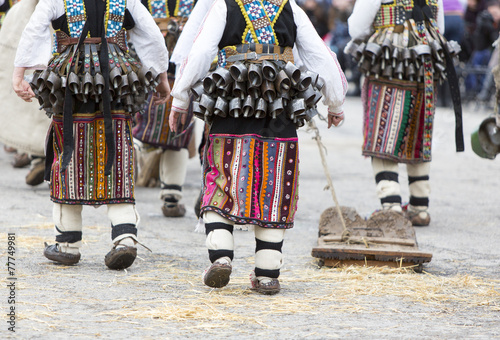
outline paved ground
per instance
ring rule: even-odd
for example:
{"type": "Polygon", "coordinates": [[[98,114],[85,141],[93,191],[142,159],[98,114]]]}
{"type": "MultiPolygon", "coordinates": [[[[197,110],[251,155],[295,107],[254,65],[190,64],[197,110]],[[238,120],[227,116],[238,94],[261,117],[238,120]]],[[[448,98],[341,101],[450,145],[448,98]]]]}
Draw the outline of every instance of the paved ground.
{"type": "MultiPolygon", "coordinates": [[[[500,187],[499,160],[482,160],[470,150],[470,134],[489,113],[468,106],[464,116],[466,152],[458,154],[454,151],[454,118],[450,109],[438,109],[435,125],[433,160],[431,172],[431,227],[417,229],[420,250],[431,252],[434,257],[421,274],[400,270],[374,268],[318,269],[317,260],[309,256],[317,241],[318,222],[321,212],[333,205],[330,193],[324,190],[326,182],[317,147],[310,133],[300,130],[301,154],[300,199],[295,228],[287,232],[284,247],[286,262],[280,279],[283,287],[281,294],[271,297],[256,295],[249,291],[248,275],[253,266],[253,232],[236,230],[236,255],[231,283],[223,290],[212,290],[202,285],[200,275],[208,263],[203,234],[193,233],[197,221],[193,213],[193,204],[200,187],[198,159],[190,160],[186,185],[184,189],[188,215],[179,219],[167,219],[162,216],[156,188],[137,188],[137,206],[141,215],[140,239],[154,251],[139,250],[137,262],[127,271],[109,271],[104,264],[104,256],[110,248],[110,229],[104,209],[84,208],[84,243],[81,263],[73,267],[55,265],[42,256],[43,242],[54,240],[49,193],[46,183],[32,189],[23,182],[27,171],[10,167],[11,156],[0,150],[0,187],[2,212],[0,216],[0,255],[7,260],[7,232],[16,233],[16,276],[15,305],[9,303],[10,292],[7,268],[2,269],[1,312],[5,321],[0,328],[1,338],[14,335],[8,329],[10,306],[15,308],[15,336],[22,339],[115,338],[175,339],[186,338],[291,339],[368,338],[407,339],[500,338],[500,211],[498,207],[500,187]]],[[[328,152],[328,162],[340,205],[353,206],[364,217],[379,207],[369,160],[361,157],[361,104],[358,98],[347,98],[345,126],[329,130],[321,123],[321,133],[328,152]]],[[[406,174],[402,166],[403,196],[408,196],[406,174]]]]}

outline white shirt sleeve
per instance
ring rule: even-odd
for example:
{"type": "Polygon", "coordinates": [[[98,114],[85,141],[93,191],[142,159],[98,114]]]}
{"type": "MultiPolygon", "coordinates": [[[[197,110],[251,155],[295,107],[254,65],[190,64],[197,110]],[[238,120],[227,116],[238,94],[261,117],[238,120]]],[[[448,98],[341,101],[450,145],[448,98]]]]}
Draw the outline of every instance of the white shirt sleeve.
{"type": "Polygon", "coordinates": [[[135,27],[127,32],[129,33],[130,40],[134,45],[142,64],[147,67],[153,67],[158,73],[166,72],[169,64],[167,48],[162,34],[158,26],[144,5],[138,0],[127,0],[127,7],[135,22],[135,27]]]}
{"type": "Polygon", "coordinates": [[[51,38],[51,31],[50,27],[53,20],[64,14],[64,2],[55,0],[40,0],[23,32],[18,46],[14,63],[15,67],[38,68],[45,68],[51,56],[52,45],[51,38]]]}
{"type": "Polygon", "coordinates": [[[368,36],[373,32],[373,23],[381,4],[381,0],[356,0],[352,13],[348,20],[348,26],[349,34],[352,39],[358,39],[362,40],[368,36]]]}
{"type": "Polygon", "coordinates": [[[186,110],[189,105],[189,90],[196,82],[204,77],[209,70],[211,64],[218,52],[218,45],[222,37],[226,24],[226,20],[227,8],[224,0],[216,0],[208,12],[193,43],[193,45],[187,57],[183,62],[176,78],[171,94],[173,98],[172,106],[181,110],[186,110]]]}
{"type": "Polygon", "coordinates": [[[198,0],[188,19],[178,40],[175,47],[170,60],[174,63],[179,67],[182,62],[188,55],[190,51],[193,44],[193,41],[203,21],[211,6],[212,6],[213,0],[198,0]]]}
{"type": "Polygon", "coordinates": [[[325,83],[322,90],[323,94],[323,103],[328,106],[330,112],[335,113],[343,113],[343,105],[348,86],[347,81],[335,55],[319,36],[314,27],[303,10],[293,2],[290,2],[293,12],[294,20],[297,27],[296,50],[301,62],[306,69],[318,73],[325,83]]]}
{"type": "Polygon", "coordinates": [[[438,10],[437,17],[436,19],[440,34],[444,34],[445,30],[445,22],[443,6],[443,0],[438,0],[438,10]]]}

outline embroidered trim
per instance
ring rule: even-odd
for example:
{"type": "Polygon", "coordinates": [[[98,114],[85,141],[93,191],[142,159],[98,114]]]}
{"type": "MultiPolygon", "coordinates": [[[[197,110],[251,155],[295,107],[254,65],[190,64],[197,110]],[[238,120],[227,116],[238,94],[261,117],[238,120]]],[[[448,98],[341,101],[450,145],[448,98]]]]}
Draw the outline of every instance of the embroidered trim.
{"type": "MultiPolygon", "coordinates": [[[[148,0],[148,7],[149,11],[154,18],[161,19],[169,18],[172,16],[168,9],[168,5],[166,0],[148,0]]],[[[174,12],[172,17],[188,17],[191,13],[194,6],[195,0],[177,0],[174,12]]]]}
{"type": "Polygon", "coordinates": [[[68,29],[71,37],[77,38],[81,35],[85,22],[86,16],[86,12],[83,0],[64,0],[65,10],[68,23],[68,29]]]}
{"type": "MultiPolygon", "coordinates": [[[[382,3],[373,23],[373,27],[377,30],[382,28],[389,27],[397,25],[402,25],[405,20],[411,18],[411,13],[413,9],[414,5],[413,0],[396,0],[390,3],[382,3]]],[[[435,17],[437,17],[438,7],[438,0],[426,0],[426,2],[430,7],[435,17]]]]}
{"type": "Polygon", "coordinates": [[[236,0],[239,6],[247,24],[242,36],[242,43],[253,43],[274,44],[278,44],[278,41],[274,31],[274,25],[287,0],[281,1],[277,0],[273,1],[247,0],[236,0]]]}
{"type": "MultiPolygon", "coordinates": [[[[106,36],[107,38],[114,37],[122,30],[126,6],[126,0],[108,0],[106,5],[105,24],[106,36]]],[[[70,37],[77,38],[81,35],[86,19],[86,10],[83,0],[65,0],[64,4],[67,18],[70,37]]],[[[88,37],[90,37],[89,33],[88,37]]]]}
{"type": "Polygon", "coordinates": [[[122,29],[126,6],[127,3],[126,0],[108,0],[107,5],[107,9],[105,19],[106,24],[105,25],[106,33],[106,37],[108,38],[116,36],[122,29]]]}

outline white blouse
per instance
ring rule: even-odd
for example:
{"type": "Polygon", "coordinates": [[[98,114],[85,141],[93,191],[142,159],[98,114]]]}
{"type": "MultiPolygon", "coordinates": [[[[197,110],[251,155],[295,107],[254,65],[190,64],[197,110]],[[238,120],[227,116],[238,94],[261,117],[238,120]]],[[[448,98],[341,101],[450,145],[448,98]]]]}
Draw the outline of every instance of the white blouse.
{"type": "MultiPolygon", "coordinates": [[[[390,3],[394,0],[356,0],[352,13],[348,20],[348,26],[349,34],[352,39],[358,39],[362,40],[371,35],[374,31],[373,26],[372,26],[377,13],[382,3],[390,3]]],[[[438,8],[437,23],[441,34],[444,34],[444,23],[443,0],[438,0],[438,8]]]]}
{"type": "MultiPolygon", "coordinates": [[[[49,60],[52,48],[51,43],[51,33],[50,26],[52,21],[60,17],[65,13],[64,0],[40,0],[37,6],[21,36],[14,63],[16,67],[37,68],[45,68],[49,60]]],[[[168,68],[168,52],[166,48],[163,36],[154,20],[144,5],[138,0],[127,0],[127,7],[135,22],[135,27],[127,32],[143,65],[147,67],[152,67],[159,73],[165,72],[168,68]]]]}
{"type": "MultiPolygon", "coordinates": [[[[343,113],[343,105],[347,88],[347,81],[334,53],[325,44],[318,34],[305,13],[294,1],[290,1],[297,30],[295,48],[303,66],[309,70],[318,73],[325,82],[323,89],[323,103],[329,107],[331,113],[343,113]]],[[[224,0],[215,0],[213,5],[207,14],[194,41],[188,56],[182,63],[180,71],[177,77],[172,90],[173,101],[172,106],[185,111],[189,105],[189,89],[207,74],[211,63],[217,54],[218,50],[218,45],[222,37],[226,24],[227,7],[224,0]]]]}
{"type": "Polygon", "coordinates": [[[211,6],[212,6],[213,0],[198,0],[195,5],[190,15],[188,20],[185,25],[173,51],[171,56],[170,61],[174,63],[179,67],[182,62],[188,55],[192,47],[194,39],[203,21],[211,6]]]}

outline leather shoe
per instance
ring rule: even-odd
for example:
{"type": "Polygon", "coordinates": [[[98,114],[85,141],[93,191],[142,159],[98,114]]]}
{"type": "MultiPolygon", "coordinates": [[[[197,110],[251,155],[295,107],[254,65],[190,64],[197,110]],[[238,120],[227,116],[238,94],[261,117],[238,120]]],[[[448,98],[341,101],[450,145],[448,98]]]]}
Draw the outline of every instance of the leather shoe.
{"type": "Polygon", "coordinates": [[[107,253],[105,257],[105,263],[108,268],[115,270],[119,270],[127,268],[131,266],[135,260],[137,253],[137,248],[124,245],[113,246],[112,250],[107,253]]]}
{"type": "Polygon", "coordinates": [[[185,216],[186,210],[184,205],[179,203],[175,203],[165,202],[162,207],[162,211],[164,216],[167,217],[181,217],[185,216]]]}
{"type": "Polygon", "coordinates": [[[263,280],[259,280],[255,277],[255,273],[253,271],[250,277],[251,285],[252,285],[250,289],[264,295],[274,295],[280,292],[281,287],[280,286],[279,280],[276,278],[264,278],[263,280]]]}
{"type": "Polygon", "coordinates": [[[210,287],[217,288],[221,288],[225,286],[229,283],[230,279],[230,275],[232,271],[232,267],[231,264],[218,262],[216,261],[204,272],[203,276],[203,280],[204,284],[210,287]]]}
{"type": "Polygon", "coordinates": [[[81,255],[80,253],[76,254],[67,253],[61,251],[60,245],[58,243],[49,246],[47,243],[44,243],[45,247],[44,252],[44,256],[49,259],[56,262],[67,265],[73,265],[79,262],[81,255]]]}

